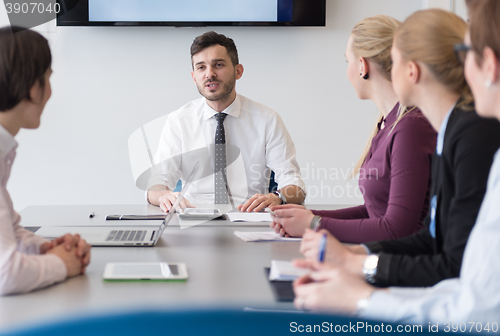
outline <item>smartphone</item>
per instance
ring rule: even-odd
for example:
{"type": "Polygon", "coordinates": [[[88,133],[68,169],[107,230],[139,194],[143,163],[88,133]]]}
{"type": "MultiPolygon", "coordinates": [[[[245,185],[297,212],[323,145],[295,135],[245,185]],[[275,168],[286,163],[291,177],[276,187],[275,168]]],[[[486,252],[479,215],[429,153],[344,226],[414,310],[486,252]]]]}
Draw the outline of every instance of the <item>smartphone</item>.
{"type": "Polygon", "coordinates": [[[177,214],[178,212],[180,218],[184,220],[209,220],[218,218],[223,216],[219,209],[214,209],[192,208],[182,208],[177,211],[177,214]]]}
{"type": "Polygon", "coordinates": [[[186,281],[188,277],[187,267],[185,263],[147,262],[141,263],[108,263],[105,268],[103,276],[104,281],[186,281]]]}

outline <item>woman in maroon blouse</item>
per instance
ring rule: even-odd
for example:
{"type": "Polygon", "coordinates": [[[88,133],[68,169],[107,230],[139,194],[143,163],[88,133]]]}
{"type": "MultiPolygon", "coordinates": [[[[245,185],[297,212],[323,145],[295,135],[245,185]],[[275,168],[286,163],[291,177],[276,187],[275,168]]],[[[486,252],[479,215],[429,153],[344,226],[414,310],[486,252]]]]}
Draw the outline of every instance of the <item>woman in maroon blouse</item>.
{"type": "Polygon", "coordinates": [[[301,206],[293,205],[284,205],[272,207],[277,216],[273,216],[274,222],[270,225],[278,234],[290,236],[301,236],[307,228],[327,229],[341,241],[355,243],[360,243],[386,239],[395,239],[410,235],[420,230],[428,211],[429,201],[431,160],[436,144],[436,132],[418,109],[407,108],[400,105],[392,87],[391,78],[392,63],[390,53],[393,42],[393,35],[402,23],[383,14],[362,20],[353,28],[345,53],[348,64],[347,74],[360,99],[370,99],[377,105],[382,115],[355,170],[355,174],[359,173],[359,186],[363,194],[365,204],[356,207],[331,211],[311,211],[301,206]]]}

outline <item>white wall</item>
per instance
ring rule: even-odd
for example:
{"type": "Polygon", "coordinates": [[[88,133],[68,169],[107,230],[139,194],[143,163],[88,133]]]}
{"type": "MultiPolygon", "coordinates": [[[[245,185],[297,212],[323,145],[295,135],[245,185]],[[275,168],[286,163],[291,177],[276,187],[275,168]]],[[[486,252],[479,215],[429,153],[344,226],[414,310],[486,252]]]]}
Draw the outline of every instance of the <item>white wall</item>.
{"type": "MultiPolygon", "coordinates": [[[[140,126],[200,96],[190,78],[189,48],[193,38],[210,29],[202,28],[157,28],[153,27],[119,28],[53,27],[53,23],[41,28],[50,39],[53,53],[53,95],[45,110],[40,128],[35,131],[22,130],[17,137],[20,145],[8,187],[17,210],[30,205],[75,204],[131,204],[144,202],[143,192],[135,188],[128,157],[127,141],[130,134],[140,126]]],[[[299,163],[303,169],[309,168],[306,183],[309,189],[309,203],[360,203],[363,199],[354,193],[357,181],[347,181],[342,177],[326,179],[311,176],[319,169],[348,174],[360,155],[377,113],[373,102],[359,100],[346,77],[345,46],[351,29],[356,22],[370,15],[387,14],[401,20],[424,5],[421,0],[327,0],[327,28],[278,28],[248,27],[213,29],[235,39],[246,72],[237,85],[237,91],[278,111],[284,120],[296,145],[299,163]],[[315,189],[324,181],[323,195],[315,189]],[[328,191],[335,192],[339,197],[328,197],[328,191]]],[[[1,23],[8,23],[5,12],[0,12],[1,23]]]]}
{"type": "Polygon", "coordinates": [[[451,11],[455,13],[461,17],[465,20],[467,20],[468,16],[465,0],[423,0],[423,8],[439,8],[451,11]]]}

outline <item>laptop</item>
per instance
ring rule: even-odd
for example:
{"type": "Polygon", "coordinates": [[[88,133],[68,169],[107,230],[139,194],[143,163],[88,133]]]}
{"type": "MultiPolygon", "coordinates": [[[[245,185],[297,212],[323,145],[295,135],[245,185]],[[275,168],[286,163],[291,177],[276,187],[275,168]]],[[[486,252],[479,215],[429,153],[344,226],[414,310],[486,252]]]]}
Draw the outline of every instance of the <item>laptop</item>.
{"type": "Polygon", "coordinates": [[[57,238],[67,233],[78,234],[92,246],[154,246],[159,240],[164,230],[176,212],[194,176],[195,171],[199,163],[197,162],[186,180],[185,184],[173,205],[159,227],[149,226],[139,226],[135,227],[131,226],[94,227],[72,226],[49,226],[41,227],[36,231],[36,234],[50,240],[57,238]]]}

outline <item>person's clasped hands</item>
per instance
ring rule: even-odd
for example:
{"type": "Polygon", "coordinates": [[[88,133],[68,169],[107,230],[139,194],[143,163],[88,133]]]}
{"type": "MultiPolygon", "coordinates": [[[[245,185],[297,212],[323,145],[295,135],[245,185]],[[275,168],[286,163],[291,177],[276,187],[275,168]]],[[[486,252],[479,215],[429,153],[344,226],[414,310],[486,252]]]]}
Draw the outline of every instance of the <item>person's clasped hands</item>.
{"type": "Polygon", "coordinates": [[[86,268],[90,262],[90,254],[91,246],[77,234],[73,235],[67,234],[48,242],[46,242],[40,245],[40,254],[53,254],[59,257],[65,264],[67,271],[67,278],[85,273],[86,268]]]}
{"type": "Polygon", "coordinates": [[[304,206],[293,204],[271,206],[270,209],[276,214],[271,216],[273,220],[271,227],[275,232],[285,237],[302,237],[306,229],[310,227],[311,220],[313,219],[314,215],[311,210],[306,209],[304,206]]]}

